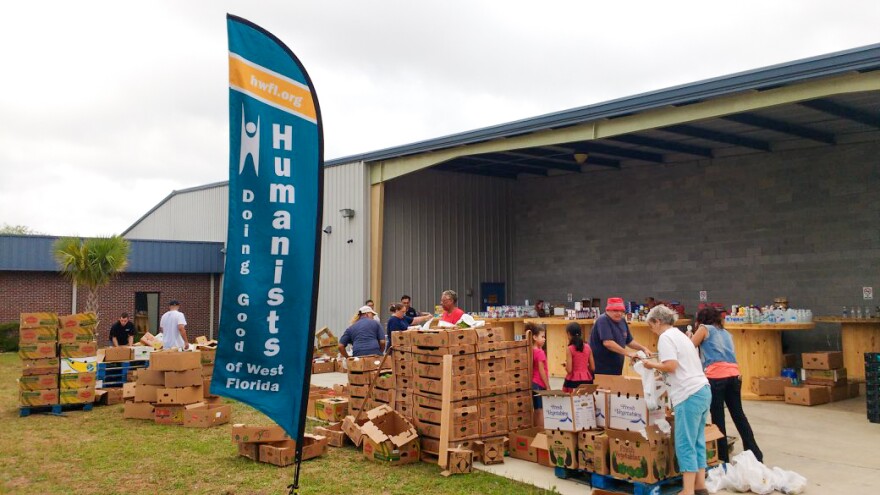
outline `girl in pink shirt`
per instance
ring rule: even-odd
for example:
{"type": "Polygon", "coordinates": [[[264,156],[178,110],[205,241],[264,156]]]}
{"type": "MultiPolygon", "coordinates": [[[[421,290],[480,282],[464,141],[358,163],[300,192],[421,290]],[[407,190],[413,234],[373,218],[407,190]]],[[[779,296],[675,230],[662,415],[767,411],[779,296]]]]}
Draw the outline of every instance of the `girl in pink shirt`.
{"type": "Polygon", "coordinates": [[[580,385],[593,383],[593,372],[595,369],[595,365],[592,352],[589,346],[584,340],[582,334],[582,330],[579,324],[575,322],[572,322],[567,325],[566,330],[569,337],[569,345],[567,349],[566,364],[567,375],[563,384],[563,391],[567,393],[571,392],[580,385]]]}
{"type": "MultiPolygon", "coordinates": [[[[531,332],[533,362],[532,365],[532,391],[548,390],[549,386],[547,357],[543,349],[546,339],[544,329],[532,323],[526,323],[526,330],[531,332]]],[[[542,397],[533,393],[534,425],[543,428],[543,414],[542,397]]]]}

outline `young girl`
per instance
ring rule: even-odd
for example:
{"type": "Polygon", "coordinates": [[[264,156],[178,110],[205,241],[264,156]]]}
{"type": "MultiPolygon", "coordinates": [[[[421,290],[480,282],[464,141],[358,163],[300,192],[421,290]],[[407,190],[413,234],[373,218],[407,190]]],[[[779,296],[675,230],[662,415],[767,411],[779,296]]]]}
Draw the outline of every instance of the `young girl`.
{"type": "MultiPolygon", "coordinates": [[[[546,338],[545,339],[544,329],[533,323],[529,322],[526,327],[531,333],[533,359],[532,390],[535,391],[547,390],[549,386],[547,357],[543,348],[546,338]]],[[[543,429],[542,397],[533,393],[534,425],[543,429]]]]}
{"type": "Polygon", "coordinates": [[[569,338],[569,345],[567,349],[566,366],[567,375],[563,384],[563,391],[567,393],[571,392],[580,385],[593,383],[593,372],[595,369],[595,364],[592,352],[588,344],[585,343],[582,334],[582,330],[579,324],[575,322],[570,322],[566,328],[569,338]]]}

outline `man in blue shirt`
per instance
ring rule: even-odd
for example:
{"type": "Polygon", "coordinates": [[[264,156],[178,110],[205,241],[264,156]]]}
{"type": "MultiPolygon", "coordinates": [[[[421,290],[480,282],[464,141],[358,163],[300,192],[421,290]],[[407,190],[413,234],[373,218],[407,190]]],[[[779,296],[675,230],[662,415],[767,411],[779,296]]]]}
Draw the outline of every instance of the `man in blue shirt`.
{"type": "Polygon", "coordinates": [[[624,358],[636,356],[636,350],[641,350],[648,354],[652,353],[649,349],[634,340],[627,324],[624,318],[625,308],[622,298],[609,298],[606,307],[606,312],[595,320],[589,339],[589,345],[594,355],[595,367],[595,374],[621,375],[623,370],[624,358]]]}
{"type": "Polygon", "coordinates": [[[339,341],[339,347],[340,353],[343,358],[349,357],[345,347],[352,344],[352,356],[380,355],[385,346],[384,332],[379,323],[373,319],[376,314],[374,310],[368,306],[364,306],[359,309],[357,318],[350,327],[346,329],[339,341]]]}

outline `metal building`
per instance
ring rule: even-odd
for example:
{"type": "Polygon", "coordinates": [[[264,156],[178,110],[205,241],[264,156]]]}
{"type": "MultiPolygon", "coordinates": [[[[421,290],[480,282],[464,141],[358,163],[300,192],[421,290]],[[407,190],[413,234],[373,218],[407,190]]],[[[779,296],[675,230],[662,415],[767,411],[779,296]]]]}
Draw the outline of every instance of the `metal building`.
{"type": "MultiPolygon", "coordinates": [[[[370,296],[382,307],[406,292],[419,310],[434,307],[443,288],[457,290],[462,308],[477,312],[489,301],[520,303],[538,298],[554,301],[618,295],[634,301],[649,295],[695,307],[701,290],[726,304],[767,302],[780,295],[817,313],[837,312],[841,305],[860,303],[855,289],[880,283],[880,202],[876,201],[880,174],[880,45],[873,45],[698,82],[412,144],[329,161],[326,176],[319,324],[341,331],[351,313],[370,296]]],[[[159,216],[162,204],[128,230],[126,237],[178,238],[159,216]]],[[[213,217],[194,221],[207,225],[225,224],[225,201],[207,198],[207,206],[187,206],[213,217]]],[[[828,329],[790,341],[796,347],[835,346],[828,329]]],[[[172,194],[164,203],[171,205],[176,196],[205,191],[197,188],[172,194]]]]}

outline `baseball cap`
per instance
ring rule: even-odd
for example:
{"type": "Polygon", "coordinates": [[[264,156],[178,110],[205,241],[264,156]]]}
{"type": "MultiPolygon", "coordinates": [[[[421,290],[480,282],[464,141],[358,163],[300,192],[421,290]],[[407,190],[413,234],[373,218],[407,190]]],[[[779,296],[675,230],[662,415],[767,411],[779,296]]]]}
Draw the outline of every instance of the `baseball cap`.
{"type": "Polygon", "coordinates": [[[622,298],[618,298],[608,298],[606,307],[606,311],[625,311],[626,309],[622,298]]]}
{"type": "Polygon", "coordinates": [[[360,314],[367,313],[377,314],[374,309],[366,305],[361,307],[358,311],[360,314]]]}
{"type": "Polygon", "coordinates": [[[179,301],[175,299],[173,299],[169,302],[169,306],[175,306],[180,305],[179,301]]]}

